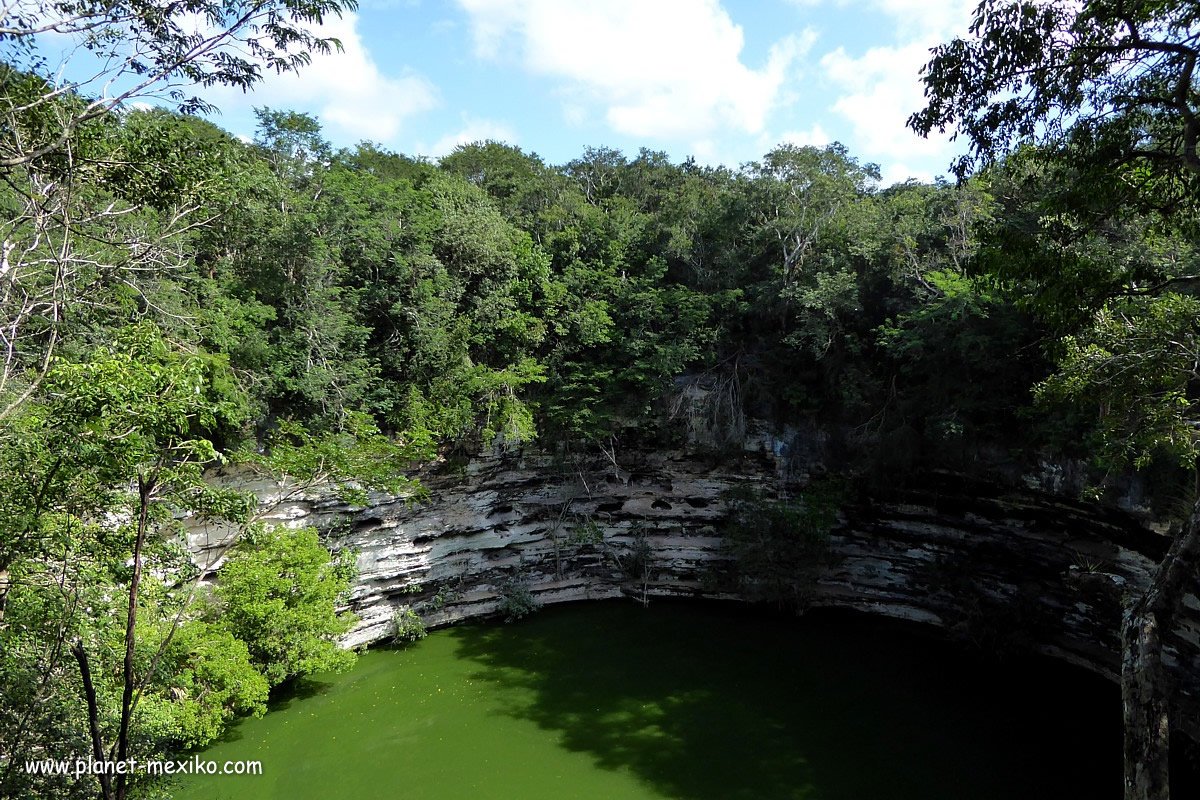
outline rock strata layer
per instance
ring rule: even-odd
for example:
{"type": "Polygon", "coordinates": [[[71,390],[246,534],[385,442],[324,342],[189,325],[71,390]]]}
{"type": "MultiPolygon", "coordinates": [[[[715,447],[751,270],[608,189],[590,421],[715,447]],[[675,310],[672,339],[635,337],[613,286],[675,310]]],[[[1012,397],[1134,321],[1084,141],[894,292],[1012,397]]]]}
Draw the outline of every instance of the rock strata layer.
{"type": "MultiPolygon", "coordinates": [[[[684,451],[615,451],[586,460],[536,453],[479,459],[423,477],[431,498],[416,505],[395,497],[373,496],[368,507],[351,507],[318,493],[281,504],[273,515],[284,523],[313,525],[330,533],[335,546],[356,551],[359,576],[350,604],[360,620],[344,644],[357,647],[392,637],[395,612],[410,607],[431,627],[502,613],[529,598],[539,604],[629,596],[642,603],[666,596],[741,599],[721,531],[730,490],[749,487],[770,497],[800,496],[808,477],[779,441],[764,433],[737,454],[706,458],[684,451]]],[[[1028,647],[1116,679],[1119,671],[1120,614],[1126,596],[1145,587],[1169,542],[1125,513],[1071,501],[1041,490],[1005,487],[948,474],[930,474],[866,492],[842,505],[823,565],[803,590],[810,606],[843,608],[939,626],[950,635],[991,648],[1028,647]]],[[[1165,662],[1175,682],[1176,722],[1195,741],[1200,737],[1200,600],[1189,594],[1177,625],[1166,638],[1165,662]]],[[[219,550],[219,539],[194,532],[191,546],[202,555],[219,550]]]]}

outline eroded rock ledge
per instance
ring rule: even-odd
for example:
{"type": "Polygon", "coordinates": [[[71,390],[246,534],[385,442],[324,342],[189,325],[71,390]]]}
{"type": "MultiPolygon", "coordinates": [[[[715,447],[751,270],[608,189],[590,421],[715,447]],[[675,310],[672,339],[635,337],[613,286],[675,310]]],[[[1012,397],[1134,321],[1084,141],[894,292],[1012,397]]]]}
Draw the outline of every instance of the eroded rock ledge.
{"type": "MultiPolygon", "coordinates": [[[[307,497],[281,506],[275,516],[290,524],[312,524],[332,533],[335,545],[356,550],[360,577],[350,602],[360,621],[345,643],[357,647],[391,637],[395,611],[406,606],[418,609],[429,627],[496,614],[506,582],[524,584],[538,604],[617,597],[695,596],[739,599],[727,579],[731,564],[719,530],[727,511],[725,492],[744,485],[781,497],[798,491],[808,480],[781,442],[764,433],[738,454],[706,459],[688,451],[626,451],[580,460],[539,453],[477,459],[424,477],[432,499],[416,505],[394,497],[374,496],[368,508],[350,507],[324,496],[307,497]]],[[[808,592],[811,605],[838,607],[943,627],[950,635],[994,646],[1027,646],[1116,679],[1119,669],[1119,620],[1124,596],[1145,587],[1168,542],[1124,513],[1075,502],[1039,490],[1006,488],[947,474],[933,474],[847,502],[832,533],[829,560],[808,592]]],[[[1167,640],[1166,662],[1176,682],[1177,722],[1194,741],[1200,736],[1200,600],[1190,594],[1184,614],[1167,640]]],[[[207,541],[193,536],[193,547],[202,553],[207,541]]]]}

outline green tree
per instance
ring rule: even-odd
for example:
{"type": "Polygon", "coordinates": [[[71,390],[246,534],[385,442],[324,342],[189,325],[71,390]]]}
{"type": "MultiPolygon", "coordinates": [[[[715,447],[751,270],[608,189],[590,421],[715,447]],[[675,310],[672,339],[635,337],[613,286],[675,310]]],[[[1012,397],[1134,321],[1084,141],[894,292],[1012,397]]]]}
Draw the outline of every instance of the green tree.
{"type": "Polygon", "coordinates": [[[356,570],[348,552],[333,560],[313,529],[259,529],[252,531],[222,567],[216,592],[215,623],[249,648],[251,661],[272,686],[294,677],[319,671],[344,669],[354,663],[354,653],[337,647],[336,638],[353,627],[354,615],[334,611],[344,602],[356,570]]]}
{"type": "Polygon", "coordinates": [[[967,137],[971,152],[956,163],[961,175],[974,165],[991,162],[1023,143],[1048,144],[1075,164],[1097,172],[1116,167],[1133,180],[1133,191],[1142,195],[1164,181],[1193,196],[1200,168],[1197,145],[1200,140],[1200,92],[1195,69],[1200,52],[1200,10],[1188,0],[1092,0],[1074,5],[1043,0],[983,0],[976,9],[970,36],[937,47],[925,71],[928,104],[909,121],[921,133],[952,128],[967,137]]]}
{"type": "MultiPolygon", "coordinates": [[[[220,456],[206,435],[244,409],[212,376],[222,368],[219,361],[173,349],[151,325],[126,329],[113,345],[98,350],[85,362],[56,364],[46,376],[44,401],[28,407],[9,427],[4,457],[4,505],[13,511],[0,542],[0,566],[10,574],[5,599],[22,611],[47,614],[37,626],[50,636],[12,651],[34,658],[28,667],[49,677],[64,675],[63,658],[69,650],[78,667],[78,678],[66,684],[80,686],[87,709],[88,752],[96,759],[126,760],[136,742],[134,715],[187,604],[187,593],[151,602],[147,598],[161,596],[155,577],[142,585],[148,570],[179,570],[180,552],[168,544],[182,513],[236,521],[247,516],[251,506],[243,494],[209,486],[203,479],[204,466],[220,456]],[[142,612],[148,602],[171,621],[147,665],[139,659],[139,634],[149,621],[142,612]],[[101,622],[87,622],[93,613],[101,622]]],[[[124,798],[128,790],[127,776],[101,776],[99,785],[104,798],[124,798]]],[[[12,752],[29,752],[22,736],[36,728],[28,723],[37,709],[27,709],[12,752]]],[[[23,634],[6,615],[0,636],[23,634]]]]}
{"type": "MultiPolygon", "coordinates": [[[[1156,449],[1193,456],[1195,373],[1186,371],[1194,341],[1193,259],[1155,261],[1156,242],[1193,238],[1200,160],[1197,156],[1200,97],[1195,69],[1200,50],[1200,12],[1194,3],[1093,0],[1080,4],[986,0],[977,9],[970,36],[938,47],[925,71],[928,105],[909,121],[920,133],[952,127],[967,137],[972,152],[956,164],[961,175],[975,164],[989,164],[1021,144],[1041,146],[1016,151],[1015,172],[1042,175],[1069,188],[1048,193],[1025,229],[1009,226],[997,249],[1014,241],[1023,244],[989,260],[992,265],[1016,260],[1034,306],[1075,327],[1062,342],[1059,372],[1044,384],[1041,393],[1102,402],[1110,454],[1128,454],[1141,463],[1156,449]],[[1104,236],[1113,229],[1127,233],[1132,259],[1113,258],[1104,236]],[[1086,275],[1101,275],[1099,292],[1086,275]]],[[[1162,635],[1171,628],[1200,552],[1200,509],[1198,505],[1142,595],[1129,598],[1123,622],[1122,692],[1125,715],[1125,795],[1128,800],[1168,797],[1170,712],[1162,671],[1162,635]]]]}
{"type": "Polygon", "coordinates": [[[350,286],[342,245],[363,211],[351,205],[344,184],[329,169],[330,148],[314,119],[306,115],[260,108],[256,158],[249,163],[236,219],[224,231],[229,238],[213,242],[218,268],[241,304],[237,311],[273,310],[256,316],[262,321],[263,348],[247,366],[270,382],[260,388],[267,401],[305,418],[336,426],[343,413],[360,407],[378,367],[364,350],[371,329],[354,315],[358,293],[350,286]]]}
{"type": "Polygon", "coordinates": [[[64,335],[64,324],[95,308],[97,299],[154,302],[142,292],[146,279],[180,268],[180,241],[188,230],[207,222],[193,198],[180,188],[194,185],[194,172],[177,135],[158,136],[144,125],[121,123],[124,106],[141,97],[167,98],[184,112],[210,107],[188,91],[197,86],[229,85],[247,89],[261,79],[264,69],[287,72],[308,63],[310,51],[326,52],[339,43],[314,35],[308,26],[354,5],[333,0],[289,0],[154,6],[142,3],[42,0],[19,0],[6,7],[0,27],[5,63],[0,66],[0,203],[4,208],[2,269],[10,280],[20,280],[20,291],[7,293],[0,308],[5,360],[0,375],[0,418],[11,413],[34,393],[64,335]],[[75,45],[66,52],[87,51],[101,69],[83,68],[84,82],[65,81],[66,67],[44,51],[67,39],[75,45]],[[132,134],[114,151],[112,128],[132,134]],[[173,208],[165,215],[139,213],[143,207],[173,208]]]}
{"type": "Polygon", "coordinates": [[[845,219],[842,212],[869,191],[870,183],[879,179],[878,167],[872,164],[859,165],[842,145],[836,143],[821,149],[784,144],[766,154],[761,162],[752,162],[748,167],[748,174],[754,182],[753,204],[764,246],[769,241],[775,251],[776,267],[782,279],[782,291],[785,297],[811,268],[824,238],[837,231],[845,219]]]}
{"type": "Polygon", "coordinates": [[[0,74],[0,114],[6,119],[6,135],[0,138],[0,169],[33,163],[59,153],[82,126],[140,97],[166,95],[184,112],[212,109],[201,97],[186,94],[191,87],[224,85],[248,89],[260,80],[264,69],[279,72],[293,71],[309,62],[311,52],[327,52],[341,43],[314,35],[307,26],[355,5],[334,0],[273,0],[269,2],[197,2],[188,6],[57,0],[23,0],[10,5],[0,26],[0,41],[7,42],[6,61],[11,68],[0,74]],[[86,83],[41,84],[33,95],[13,90],[17,84],[28,84],[24,76],[45,70],[50,75],[60,66],[42,52],[48,32],[72,39],[103,65],[102,71],[86,70],[86,83]],[[74,105],[65,115],[53,100],[66,92],[82,97],[94,86],[106,89],[100,97],[74,105]],[[197,33],[196,17],[205,23],[197,33]],[[107,91],[112,85],[120,86],[114,94],[107,91]],[[21,130],[33,135],[15,135],[21,130]]]}
{"type": "MultiPolygon", "coordinates": [[[[224,359],[172,345],[151,325],[142,323],[80,362],[54,364],[40,393],[6,423],[0,445],[0,505],[7,514],[0,535],[0,571],[6,576],[0,597],[0,742],[9,758],[0,767],[0,784],[6,793],[53,792],[60,796],[95,796],[94,778],[40,778],[20,773],[21,759],[42,752],[88,752],[95,760],[156,757],[210,742],[237,713],[263,713],[268,686],[295,675],[344,665],[354,658],[333,641],[351,621],[334,610],[352,575],[347,555],[333,560],[312,532],[266,531],[259,526],[233,549],[223,582],[212,597],[199,587],[199,579],[214,563],[196,569],[179,520],[212,521],[229,529],[226,547],[259,512],[250,496],[209,483],[207,469],[224,458],[208,436],[243,422],[247,406],[229,380],[224,359]]],[[[315,436],[296,423],[282,423],[267,452],[238,456],[279,481],[282,496],[327,482],[340,487],[345,499],[365,503],[367,490],[417,490],[401,470],[426,452],[420,444],[394,444],[361,415],[348,418],[341,431],[315,436]]],[[[99,793],[106,798],[127,796],[130,786],[124,776],[102,776],[99,793]]]]}
{"type": "MultiPolygon", "coordinates": [[[[0,189],[0,206],[5,211],[0,228],[5,243],[1,268],[13,288],[0,299],[3,339],[0,375],[0,416],[11,413],[35,392],[63,340],[71,340],[77,355],[104,337],[95,334],[117,317],[116,328],[143,314],[153,314],[163,326],[176,326],[188,315],[178,307],[178,281],[190,266],[184,244],[190,231],[205,224],[222,191],[229,153],[223,141],[197,138],[180,117],[159,112],[134,112],[97,118],[81,128],[60,156],[9,168],[0,189]]],[[[81,101],[70,96],[53,101],[66,113],[81,101]]],[[[9,131],[23,140],[25,131],[9,131]]]]}
{"type": "Polygon", "coordinates": [[[553,202],[559,190],[560,181],[535,153],[526,154],[520,148],[489,140],[462,145],[440,160],[439,168],[457,175],[487,192],[507,219],[539,240],[542,233],[540,221],[541,213],[553,202]]]}
{"type": "Polygon", "coordinates": [[[1200,313],[1200,298],[1171,292],[1155,296],[1132,297],[1105,305],[1087,328],[1063,338],[1057,372],[1036,387],[1039,395],[1048,400],[1061,399],[1100,407],[1102,452],[1114,464],[1131,464],[1139,468],[1164,455],[1193,470],[1200,455],[1200,438],[1195,427],[1200,420],[1200,409],[1192,392],[1200,366],[1200,337],[1195,329],[1200,313]]]}

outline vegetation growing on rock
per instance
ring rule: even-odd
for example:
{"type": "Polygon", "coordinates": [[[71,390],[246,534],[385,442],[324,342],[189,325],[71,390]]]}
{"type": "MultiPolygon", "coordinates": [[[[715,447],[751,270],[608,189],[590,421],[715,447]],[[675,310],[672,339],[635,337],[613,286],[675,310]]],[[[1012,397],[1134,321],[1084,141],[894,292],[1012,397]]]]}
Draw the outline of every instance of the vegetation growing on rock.
{"type": "MultiPolygon", "coordinates": [[[[868,476],[918,465],[963,469],[1000,449],[1017,464],[1064,456],[1092,459],[1098,495],[1120,469],[1157,467],[1175,487],[1189,487],[1198,454],[1197,160],[1196,9],[1185,3],[984,1],[973,36],[938,49],[928,71],[929,107],[913,119],[922,131],[958,125],[975,146],[958,183],[878,185],[879,172],[841,147],[780,146],[738,169],[590,148],[564,166],[494,141],[464,145],[435,165],[365,144],[335,152],[311,116],[263,107],[257,139],[245,144],[192,115],[200,102],[180,94],[178,109],[143,111],[50,88],[35,49],[43,16],[69,15],[75,24],[128,33],[145,48],[147,78],[251,86],[258,72],[239,58],[183,57],[191,45],[172,16],[184,10],[89,3],[37,3],[1,35],[16,48],[0,72],[0,195],[4,250],[0,330],[0,794],[127,797],[129,782],[25,775],[16,766],[28,754],[61,751],[111,758],[168,753],[212,741],[235,714],[261,713],[271,685],[353,660],[333,645],[348,623],[337,611],[349,585],[349,554],[330,555],[316,532],[262,529],[255,502],[205,482],[205,468],[234,459],[299,486],[332,481],[353,504],[369,503],[369,489],[421,491],[405,474],[416,462],[541,441],[558,450],[616,448],[627,437],[681,438],[667,422],[681,375],[709,387],[710,441],[732,443],[748,418],[826,425],[837,469],[868,476]],[[185,514],[242,532],[214,589],[185,554],[178,533],[185,514]],[[1144,69],[1113,71],[1125,59],[1144,69]]],[[[813,492],[798,505],[735,505],[732,543],[750,585],[775,598],[818,559],[834,506],[813,492]]],[[[1128,607],[1126,690],[1133,732],[1170,730],[1158,680],[1157,627],[1169,623],[1200,546],[1200,522],[1187,519],[1150,592],[1128,607]]],[[[340,3],[282,0],[255,5],[199,3],[221,36],[288,70],[304,63],[293,47],[328,48],[304,28],[340,3]],[[248,39],[248,18],[267,26],[248,39]]],[[[1165,780],[1164,741],[1130,740],[1131,797],[1156,796],[1165,780]]],[[[500,593],[510,619],[533,610],[527,588],[514,579],[500,593]]],[[[631,550],[624,566],[644,580],[648,566],[631,550]]]]}

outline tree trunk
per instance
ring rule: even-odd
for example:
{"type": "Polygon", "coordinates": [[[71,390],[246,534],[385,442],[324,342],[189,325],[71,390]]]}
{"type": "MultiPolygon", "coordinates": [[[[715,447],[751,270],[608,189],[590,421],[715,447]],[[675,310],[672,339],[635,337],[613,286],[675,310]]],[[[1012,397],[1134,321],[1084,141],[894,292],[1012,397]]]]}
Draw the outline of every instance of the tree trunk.
{"type": "MultiPolygon", "coordinates": [[[[135,637],[140,581],[142,573],[142,550],[147,536],[151,498],[156,479],[140,475],[138,480],[139,496],[139,510],[133,558],[133,569],[129,591],[129,601],[125,637],[125,654],[122,673],[124,681],[121,708],[121,719],[115,749],[117,762],[127,761],[135,684],[134,663],[136,641],[135,637]]],[[[124,800],[127,795],[127,775],[118,774],[114,794],[115,800],[124,800]]]]}
{"type": "MultiPolygon", "coordinates": [[[[92,758],[97,762],[105,762],[105,755],[99,721],[98,705],[94,685],[86,652],[81,642],[76,642],[72,647],[71,651],[78,663],[88,708],[89,733],[92,746],[92,758]]],[[[101,788],[101,797],[105,800],[109,800],[112,796],[112,790],[110,778],[107,774],[101,773],[96,776],[101,788]]]]}
{"type": "Polygon", "coordinates": [[[1124,800],[1169,800],[1169,752],[1170,732],[1168,700],[1161,662],[1161,646],[1159,622],[1155,614],[1133,608],[1126,611],[1123,618],[1121,687],[1124,718],[1124,800]]]}
{"type": "Polygon", "coordinates": [[[0,567],[0,625],[3,625],[5,613],[7,596],[11,583],[9,573],[6,568],[0,567]]]}
{"type": "Polygon", "coordinates": [[[1189,583],[1197,573],[1197,563],[1200,558],[1200,505],[1198,505],[1181,534],[1174,542],[1158,567],[1146,592],[1132,603],[1124,614],[1122,630],[1122,666],[1121,681],[1124,721],[1124,800],[1169,800],[1170,686],[1162,667],[1162,639],[1171,629],[1189,583]]]}

